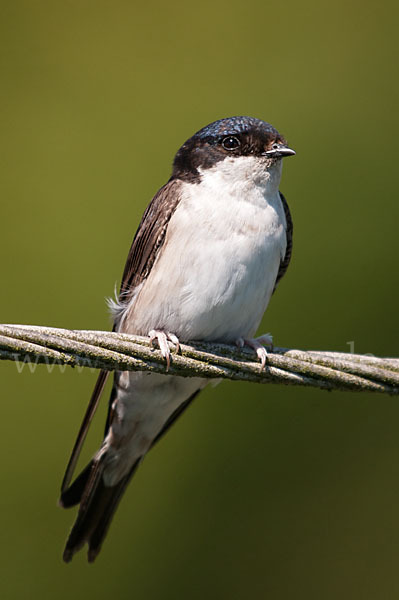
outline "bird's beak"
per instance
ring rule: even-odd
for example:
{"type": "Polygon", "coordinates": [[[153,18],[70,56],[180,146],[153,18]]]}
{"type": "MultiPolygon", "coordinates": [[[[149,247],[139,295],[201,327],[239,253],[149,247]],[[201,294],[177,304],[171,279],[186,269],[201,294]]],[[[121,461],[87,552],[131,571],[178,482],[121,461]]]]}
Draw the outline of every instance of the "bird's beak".
{"type": "Polygon", "coordinates": [[[263,155],[272,158],[281,158],[295,155],[296,153],[294,150],[285,145],[281,144],[275,144],[276,147],[270,150],[263,153],[263,155]]]}

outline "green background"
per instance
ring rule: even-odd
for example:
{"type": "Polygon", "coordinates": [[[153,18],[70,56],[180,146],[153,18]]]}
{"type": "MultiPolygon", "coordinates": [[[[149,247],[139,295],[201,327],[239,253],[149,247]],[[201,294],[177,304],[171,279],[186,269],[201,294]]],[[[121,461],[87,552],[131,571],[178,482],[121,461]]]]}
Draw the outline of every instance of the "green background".
{"type": "MultiPolygon", "coordinates": [[[[348,351],[352,342],[356,352],[398,357],[397,288],[398,30],[397,3],[292,1],[152,2],[102,1],[26,2],[5,0],[0,7],[1,118],[1,321],[103,330],[110,327],[104,301],[119,280],[132,237],[146,204],[168,177],[174,153],[191,134],[214,119],[245,113],[269,121],[285,135],[298,155],[286,161],[281,189],[289,200],[295,226],[293,261],[263,320],[261,332],[271,331],[280,346],[348,351]]],[[[150,453],[127,491],[99,558],[90,566],[82,552],[67,566],[60,555],[75,513],[56,507],[61,476],[96,375],[89,372],[26,370],[19,374],[14,363],[1,364],[0,596],[6,599],[184,599],[395,599],[399,597],[399,400],[383,396],[230,383],[205,391],[166,438],[150,453]]],[[[100,415],[85,457],[98,445],[103,424],[100,415]]]]}

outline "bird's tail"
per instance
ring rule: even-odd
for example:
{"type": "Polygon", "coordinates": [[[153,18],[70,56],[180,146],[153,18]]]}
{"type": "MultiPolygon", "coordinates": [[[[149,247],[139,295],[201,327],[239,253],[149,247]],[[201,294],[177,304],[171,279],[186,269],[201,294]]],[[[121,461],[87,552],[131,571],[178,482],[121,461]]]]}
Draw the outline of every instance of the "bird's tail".
{"type": "Polygon", "coordinates": [[[105,453],[92,460],[76,479],[69,488],[62,493],[59,504],[66,509],[80,502],[78,514],[66,544],[63,556],[64,562],[70,562],[74,554],[82,548],[87,541],[88,544],[88,562],[93,562],[100,551],[104,539],[113,516],[125,489],[138,465],[140,459],[136,461],[129,473],[124,476],[116,485],[108,487],[104,484],[103,475],[105,453]]]}

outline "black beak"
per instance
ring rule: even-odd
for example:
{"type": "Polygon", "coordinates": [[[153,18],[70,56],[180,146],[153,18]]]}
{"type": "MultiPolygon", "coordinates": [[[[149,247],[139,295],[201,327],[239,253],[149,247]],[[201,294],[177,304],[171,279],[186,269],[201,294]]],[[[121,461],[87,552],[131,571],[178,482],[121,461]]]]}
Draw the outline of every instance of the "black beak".
{"type": "Polygon", "coordinates": [[[282,144],[273,144],[273,145],[272,149],[263,153],[263,156],[266,156],[272,158],[281,158],[295,155],[296,153],[294,150],[282,144]]]}

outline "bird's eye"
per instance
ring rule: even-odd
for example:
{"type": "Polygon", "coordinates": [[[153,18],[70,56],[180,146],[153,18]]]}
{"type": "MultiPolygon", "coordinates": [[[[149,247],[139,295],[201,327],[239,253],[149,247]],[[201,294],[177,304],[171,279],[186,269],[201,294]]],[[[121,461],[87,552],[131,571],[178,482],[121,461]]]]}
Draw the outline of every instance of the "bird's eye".
{"type": "Polygon", "coordinates": [[[222,140],[222,144],[223,148],[230,151],[236,149],[241,145],[240,141],[237,137],[233,136],[227,136],[222,140]]]}
{"type": "Polygon", "coordinates": [[[272,147],[273,150],[277,150],[279,149],[279,145],[278,143],[274,143],[272,147]]]}

